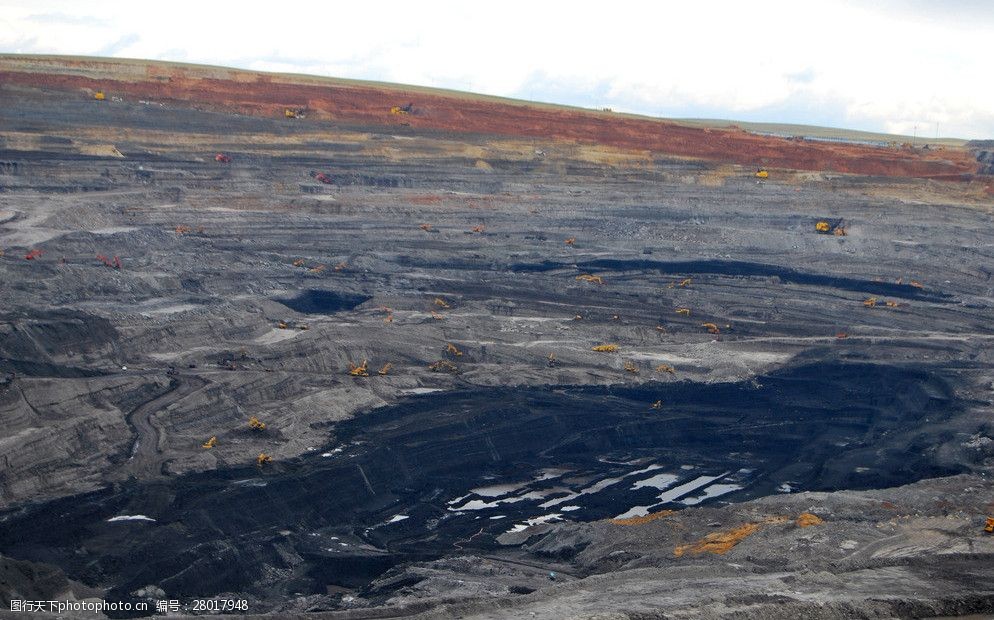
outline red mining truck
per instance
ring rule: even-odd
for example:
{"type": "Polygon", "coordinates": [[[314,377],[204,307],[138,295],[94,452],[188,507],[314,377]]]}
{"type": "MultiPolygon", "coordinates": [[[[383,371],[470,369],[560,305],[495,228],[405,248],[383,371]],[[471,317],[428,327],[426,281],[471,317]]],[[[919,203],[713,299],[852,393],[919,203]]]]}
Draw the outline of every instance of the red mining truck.
{"type": "Polygon", "coordinates": [[[334,180],[328,175],[322,172],[311,171],[309,175],[318,181],[327,184],[333,184],[334,180]]]}

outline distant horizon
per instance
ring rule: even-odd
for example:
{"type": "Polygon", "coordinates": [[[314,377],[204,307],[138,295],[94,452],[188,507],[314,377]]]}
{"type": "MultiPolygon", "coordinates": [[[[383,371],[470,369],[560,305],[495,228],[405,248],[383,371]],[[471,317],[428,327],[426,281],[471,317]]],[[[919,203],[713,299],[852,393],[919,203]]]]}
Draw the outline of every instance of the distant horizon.
{"type": "Polygon", "coordinates": [[[0,1],[0,53],[85,56],[175,62],[406,85],[672,119],[713,119],[741,123],[789,124],[928,139],[994,140],[994,82],[985,79],[986,43],[994,38],[994,7],[980,0],[953,0],[938,6],[919,0],[884,0],[874,3],[838,0],[808,6],[777,0],[756,7],[728,1],[661,7],[622,3],[609,12],[587,2],[528,4],[512,1],[499,11],[479,12],[448,0],[411,12],[409,4],[386,2],[371,6],[333,6],[302,0],[290,12],[228,7],[176,0],[167,6],[141,5],[113,0],[82,6],[66,0],[0,1]]]}
{"type": "MultiPolygon", "coordinates": [[[[554,101],[533,100],[423,85],[292,72],[268,71],[214,64],[129,57],[92,56],[68,54],[27,54],[0,52],[0,57],[18,57],[88,59],[97,61],[170,64],[272,75],[280,75],[390,87],[420,89],[453,95],[462,95],[500,100],[511,103],[558,107],[594,112],[608,112],[625,116],[631,116],[655,120],[714,126],[741,126],[752,131],[774,131],[778,128],[789,128],[794,127],[811,130],[821,130],[843,134],[863,135],[867,140],[873,137],[912,140],[916,138],[923,143],[928,142],[966,143],[972,140],[983,141],[987,139],[969,139],[946,135],[908,134],[897,134],[851,128],[851,127],[770,121],[754,121],[731,118],[708,118],[659,116],[634,112],[626,112],[609,108],[595,108],[554,101]]],[[[805,134],[814,138],[816,131],[805,134]]]]}

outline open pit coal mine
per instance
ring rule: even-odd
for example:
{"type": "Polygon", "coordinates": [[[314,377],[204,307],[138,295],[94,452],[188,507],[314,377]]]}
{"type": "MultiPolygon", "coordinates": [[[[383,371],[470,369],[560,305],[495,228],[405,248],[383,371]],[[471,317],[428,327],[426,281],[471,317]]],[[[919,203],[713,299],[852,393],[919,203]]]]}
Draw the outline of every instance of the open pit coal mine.
{"type": "Polygon", "coordinates": [[[994,536],[983,531],[994,510],[994,142],[912,144],[784,136],[415,88],[171,64],[54,57],[0,57],[0,616],[57,617],[48,611],[17,613],[20,601],[121,602],[132,607],[57,614],[70,618],[241,615],[287,618],[851,618],[990,617],[994,612],[994,536]]]}

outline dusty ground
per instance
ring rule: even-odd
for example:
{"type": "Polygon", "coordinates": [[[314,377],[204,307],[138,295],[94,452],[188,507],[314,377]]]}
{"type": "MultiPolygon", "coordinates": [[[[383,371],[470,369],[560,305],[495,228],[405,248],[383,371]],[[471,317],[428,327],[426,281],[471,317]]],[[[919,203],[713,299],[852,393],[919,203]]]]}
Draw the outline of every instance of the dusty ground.
{"type": "MultiPolygon", "coordinates": [[[[0,501],[6,599],[18,594],[187,599],[226,593],[251,600],[253,612],[361,617],[422,613],[430,617],[905,617],[994,612],[994,593],[984,575],[994,544],[982,531],[983,516],[994,511],[991,328],[992,203],[984,149],[837,151],[875,173],[968,176],[960,182],[834,174],[810,158],[759,183],[754,167],[825,152],[797,140],[773,158],[689,159],[686,152],[596,135],[589,140],[470,124],[470,133],[455,131],[457,103],[420,99],[421,119],[405,125],[377,107],[340,121],[309,98],[310,117],[284,120],[274,98],[244,110],[185,92],[183,102],[149,101],[120,90],[122,100],[95,101],[77,84],[37,76],[0,84],[0,282],[4,302],[0,312],[0,501]],[[848,236],[817,235],[813,224],[820,219],[844,222],[848,236]],[[264,433],[247,428],[252,415],[268,424],[264,433]],[[348,375],[366,359],[370,377],[348,375]],[[107,522],[122,514],[155,519],[107,522]],[[800,528],[803,512],[821,521],[800,528]],[[257,469],[260,451],[275,461],[257,469]]],[[[5,76],[24,67],[4,60],[5,76]]]]}

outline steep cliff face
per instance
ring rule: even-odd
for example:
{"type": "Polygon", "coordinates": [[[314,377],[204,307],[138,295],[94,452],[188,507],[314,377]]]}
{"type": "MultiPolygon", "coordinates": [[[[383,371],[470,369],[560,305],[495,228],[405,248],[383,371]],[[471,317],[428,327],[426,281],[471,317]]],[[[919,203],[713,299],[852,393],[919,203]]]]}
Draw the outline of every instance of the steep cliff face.
{"type": "Polygon", "coordinates": [[[978,174],[994,176],[994,150],[978,150],[976,157],[979,164],[978,174]]]}

